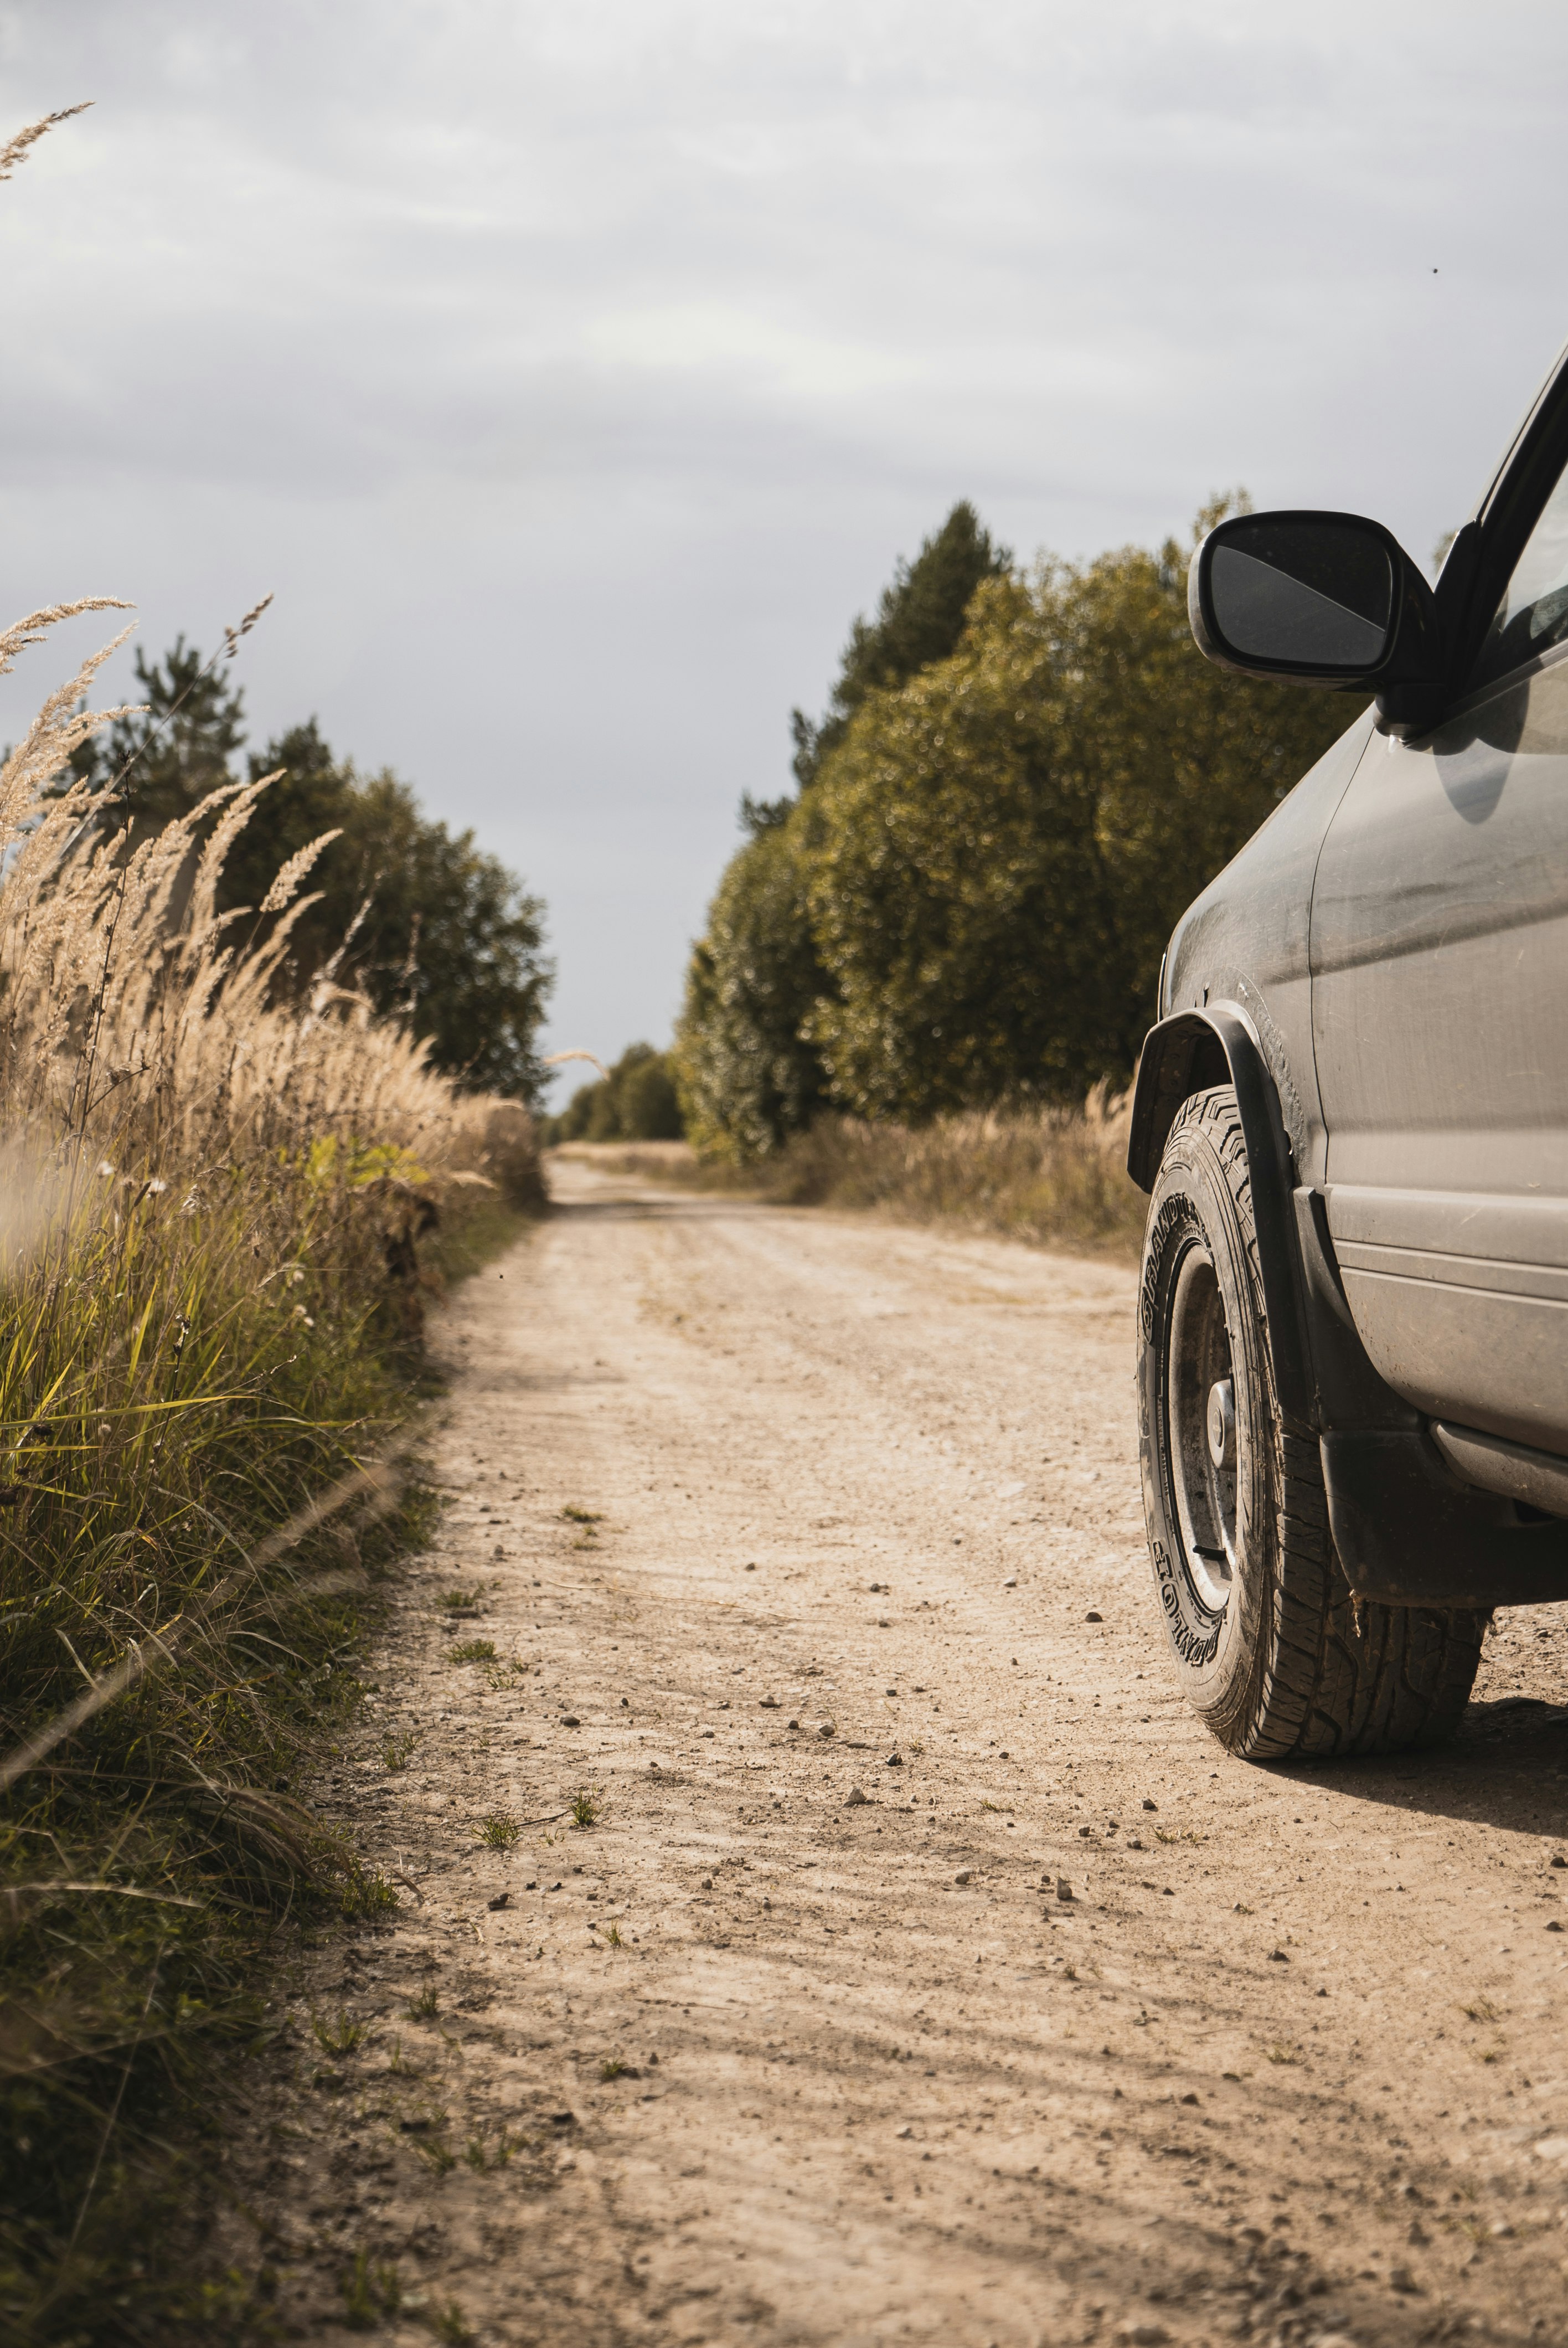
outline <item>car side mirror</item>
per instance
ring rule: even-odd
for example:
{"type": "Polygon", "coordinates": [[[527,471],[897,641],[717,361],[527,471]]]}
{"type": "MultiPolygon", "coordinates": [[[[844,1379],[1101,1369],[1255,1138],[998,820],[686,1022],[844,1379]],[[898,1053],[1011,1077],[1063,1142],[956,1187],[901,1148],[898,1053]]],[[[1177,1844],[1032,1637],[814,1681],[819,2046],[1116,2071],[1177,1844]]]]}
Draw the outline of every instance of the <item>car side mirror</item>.
{"type": "Polygon", "coordinates": [[[1440,697],[1441,659],[1432,592],[1413,562],[1383,526],[1360,517],[1330,512],[1286,511],[1230,517],[1209,533],[1193,555],[1188,582],[1189,617],[1197,646],[1214,664],[1245,675],[1325,687],[1365,685],[1378,694],[1380,716],[1391,730],[1408,731],[1435,716],[1440,697]]]}

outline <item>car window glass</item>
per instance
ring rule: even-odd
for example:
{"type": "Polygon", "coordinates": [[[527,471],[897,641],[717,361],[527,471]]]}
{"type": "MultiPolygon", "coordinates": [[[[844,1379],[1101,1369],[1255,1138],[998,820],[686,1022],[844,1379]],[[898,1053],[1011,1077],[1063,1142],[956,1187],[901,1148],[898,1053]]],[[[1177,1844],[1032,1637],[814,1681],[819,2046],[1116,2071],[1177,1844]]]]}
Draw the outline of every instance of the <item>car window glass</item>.
{"type": "Polygon", "coordinates": [[[1483,679],[1498,675],[1568,640],[1568,470],[1564,469],[1515,567],[1482,646],[1478,674],[1483,679]]]}

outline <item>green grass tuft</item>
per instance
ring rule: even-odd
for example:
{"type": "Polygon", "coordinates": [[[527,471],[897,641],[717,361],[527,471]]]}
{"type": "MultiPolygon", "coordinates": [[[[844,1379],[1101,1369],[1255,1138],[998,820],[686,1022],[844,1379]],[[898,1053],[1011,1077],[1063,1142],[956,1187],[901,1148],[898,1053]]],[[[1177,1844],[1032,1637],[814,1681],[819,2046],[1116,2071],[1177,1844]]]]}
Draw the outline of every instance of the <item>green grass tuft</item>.
{"type": "Polygon", "coordinates": [[[344,2308],[343,2321],[347,2330],[366,2331],[379,2328],[384,2317],[395,2317],[403,2307],[403,2291],[396,2264],[374,2265],[366,2250],[356,2251],[352,2267],[340,2277],[340,2290],[344,2308]]]}
{"type": "Polygon", "coordinates": [[[325,2054],[341,2056],[354,2053],[364,2042],[367,2034],[366,2025],[353,2019],[342,2009],[334,2020],[329,2021],[318,2014],[311,2015],[312,2033],[325,2054]]]}

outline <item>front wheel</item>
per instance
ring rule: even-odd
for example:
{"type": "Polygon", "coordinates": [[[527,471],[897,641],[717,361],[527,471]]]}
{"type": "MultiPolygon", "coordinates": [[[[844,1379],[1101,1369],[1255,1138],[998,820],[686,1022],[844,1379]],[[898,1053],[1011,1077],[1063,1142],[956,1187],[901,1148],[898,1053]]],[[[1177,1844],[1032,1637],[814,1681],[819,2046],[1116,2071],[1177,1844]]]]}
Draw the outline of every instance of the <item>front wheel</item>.
{"type": "Polygon", "coordinates": [[[1185,1694],[1221,1744],[1245,1758],[1278,1759],[1375,1753],[1433,1743],[1451,1731],[1470,1697],[1488,1616],[1482,1612],[1356,1606],[1332,1545],[1317,1441],[1284,1431],[1275,1402],[1245,1148],[1233,1090],[1215,1086],[1186,1101],[1167,1140],[1146,1226],[1140,1298],[1138,1398],[1144,1511],[1156,1587],[1185,1694]]]}

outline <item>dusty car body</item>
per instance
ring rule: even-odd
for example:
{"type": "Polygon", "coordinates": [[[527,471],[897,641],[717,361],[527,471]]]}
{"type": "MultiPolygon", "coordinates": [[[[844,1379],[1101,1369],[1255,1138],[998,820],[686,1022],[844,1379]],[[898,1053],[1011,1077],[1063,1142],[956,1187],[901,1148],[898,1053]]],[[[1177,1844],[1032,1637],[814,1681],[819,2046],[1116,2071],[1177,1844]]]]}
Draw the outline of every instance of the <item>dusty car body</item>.
{"type": "Polygon", "coordinates": [[[1491,1608],[1568,1595],[1568,363],[1559,362],[1448,556],[1435,590],[1381,527],[1354,515],[1294,513],[1231,517],[1194,555],[1188,602],[1199,648],[1233,670],[1373,695],[1372,702],[1183,917],[1170,942],[1134,1098],[1129,1171],[1153,1196],[1139,1334],[1145,1507],[1163,1606],[1202,1711],[1204,1644],[1234,1649],[1250,1570],[1252,1623],[1230,1670],[1254,1674],[1253,1727],[1234,1686],[1211,1724],[1239,1751],[1329,1752],[1419,1741],[1450,1725],[1491,1608]],[[1365,1693],[1307,1704],[1317,1727],[1259,1730],[1280,1612],[1291,1612],[1286,1519],[1312,1515],[1319,1494],[1325,1557],[1294,1641],[1354,1646],[1346,1684],[1408,1670],[1411,1643],[1441,1652],[1442,1701],[1377,1722],[1350,1718],[1365,1693]]]}

